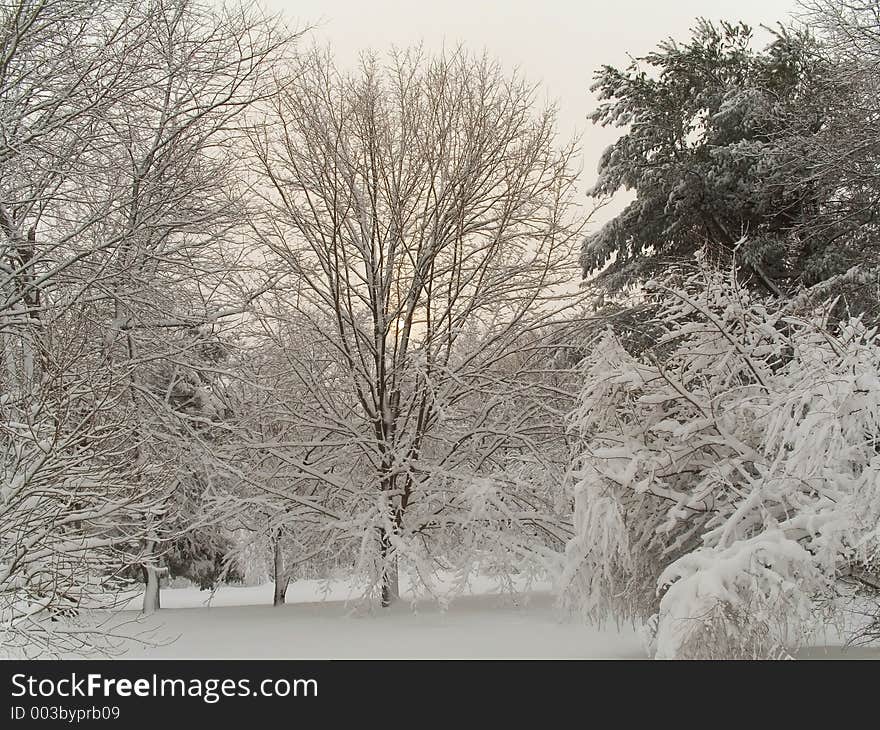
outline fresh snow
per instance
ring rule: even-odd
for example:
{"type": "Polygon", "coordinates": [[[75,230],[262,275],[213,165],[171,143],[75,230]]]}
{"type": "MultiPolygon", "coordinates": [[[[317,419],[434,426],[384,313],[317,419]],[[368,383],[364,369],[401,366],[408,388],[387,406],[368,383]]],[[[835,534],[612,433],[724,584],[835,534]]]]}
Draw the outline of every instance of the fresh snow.
{"type": "Polygon", "coordinates": [[[587,626],[559,610],[547,585],[522,593],[501,593],[492,579],[481,579],[472,584],[473,593],[456,598],[445,611],[435,599],[414,600],[408,586],[402,581],[403,599],[391,609],[364,609],[355,599],[347,600],[353,587],[344,581],[300,581],[290,583],[285,606],[272,607],[272,583],[251,587],[224,586],[214,594],[194,588],[163,588],[161,611],[141,619],[136,612],[137,599],[133,599],[128,619],[138,618],[126,630],[148,635],[149,643],[130,642],[123,656],[127,658],[303,658],[315,659],[348,658],[611,658],[642,659],[647,657],[638,633],[630,627],[608,626],[602,629],[587,626]]]}
{"type": "MultiPolygon", "coordinates": [[[[471,593],[456,598],[444,611],[437,600],[417,598],[406,580],[401,581],[403,599],[391,609],[366,609],[356,601],[356,587],[346,580],[291,582],[284,607],[272,607],[273,584],[269,583],[255,586],[223,586],[213,594],[193,587],[162,589],[162,610],[146,618],[138,613],[139,597],[132,597],[130,607],[117,617],[118,632],[141,637],[136,641],[128,641],[119,655],[124,658],[239,659],[406,659],[648,659],[641,635],[630,626],[609,624],[602,627],[588,625],[558,609],[550,586],[543,583],[517,593],[500,592],[495,580],[483,577],[471,582],[471,593]]],[[[804,659],[880,659],[880,647],[841,648],[841,638],[831,629],[795,656],[804,659]]]]}

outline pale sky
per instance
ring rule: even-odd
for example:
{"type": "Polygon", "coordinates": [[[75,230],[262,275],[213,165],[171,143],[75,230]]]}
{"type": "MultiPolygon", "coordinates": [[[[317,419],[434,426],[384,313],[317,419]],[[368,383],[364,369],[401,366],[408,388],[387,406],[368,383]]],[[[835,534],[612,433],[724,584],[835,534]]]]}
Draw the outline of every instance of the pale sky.
{"type": "MultiPolygon", "coordinates": [[[[615,131],[592,126],[586,118],[596,103],[589,90],[594,71],[603,64],[626,65],[629,54],[639,56],[653,50],[658,42],[670,36],[684,40],[696,17],[744,21],[755,27],[786,19],[795,9],[795,0],[435,0],[428,2],[413,0],[263,0],[270,11],[281,11],[296,25],[318,25],[311,38],[321,45],[330,43],[340,64],[349,65],[366,49],[382,51],[394,46],[403,47],[423,42],[430,50],[461,43],[476,52],[487,51],[510,70],[518,66],[529,81],[541,83],[548,97],[558,102],[561,135],[583,132],[584,169],[580,188],[585,191],[592,183],[600,154],[616,137],[615,131]]],[[[597,215],[597,222],[607,217],[616,206],[597,215]]]]}

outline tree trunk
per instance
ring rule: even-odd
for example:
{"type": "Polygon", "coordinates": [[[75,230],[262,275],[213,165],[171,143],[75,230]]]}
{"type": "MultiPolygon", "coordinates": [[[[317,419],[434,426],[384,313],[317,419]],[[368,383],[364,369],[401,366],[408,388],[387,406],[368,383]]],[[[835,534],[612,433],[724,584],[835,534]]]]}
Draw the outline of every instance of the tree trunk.
{"type": "Polygon", "coordinates": [[[288,587],[290,579],[289,573],[285,569],[281,535],[280,529],[273,540],[274,546],[274,585],[273,606],[285,605],[286,591],[288,587]]]}
{"type": "Polygon", "coordinates": [[[386,608],[399,599],[399,586],[398,561],[396,552],[391,545],[388,534],[384,528],[380,530],[380,547],[382,575],[381,580],[381,607],[386,608]]]}
{"type": "Polygon", "coordinates": [[[143,565],[143,572],[145,588],[144,592],[142,612],[146,614],[154,612],[160,609],[160,592],[159,569],[153,561],[155,558],[154,552],[156,544],[152,543],[149,547],[148,558],[152,562],[148,562],[143,565]]]}

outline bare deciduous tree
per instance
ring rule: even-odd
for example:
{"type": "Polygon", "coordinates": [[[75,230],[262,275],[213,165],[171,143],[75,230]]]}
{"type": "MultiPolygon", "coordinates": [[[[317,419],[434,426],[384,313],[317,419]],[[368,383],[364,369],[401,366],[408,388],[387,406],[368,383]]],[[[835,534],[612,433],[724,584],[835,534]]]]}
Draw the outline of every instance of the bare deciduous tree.
{"type": "MultiPolygon", "coordinates": [[[[90,645],[97,633],[81,627],[47,625],[46,619],[95,604],[128,583],[127,570],[139,564],[152,579],[163,539],[162,526],[186,467],[180,454],[210,446],[204,436],[211,392],[204,374],[217,367],[206,354],[224,320],[243,310],[255,291],[242,291],[235,225],[244,217],[241,201],[227,195],[238,160],[232,151],[248,106],[274,92],[272,73],[294,36],[251,6],[216,8],[191,0],[126,1],[22,0],[0,9],[0,323],[4,358],[0,448],[0,625],[9,644],[53,650],[90,645]],[[186,386],[203,411],[181,401],[186,386]]],[[[155,592],[146,596],[145,609],[158,604],[155,592]]]]}
{"type": "Polygon", "coordinates": [[[319,449],[354,444],[357,462],[324,477],[336,483],[347,474],[346,531],[362,540],[361,561],[386,606],[398,595],[398,556],[405,556],[413,565],[438,556],[430,544],[452,546],[468,529],[494,521],[506,531],[547,532],[559,539],[559,527],[544,493],[531,481],[517,477],[515,466],[530,460],[540,473],[548,458],[542,445],[562,432],[553,404],[558,394],[544,377],[550,352],[549,334],[578,296],[570,291],[577,278],[577,221],[573,198],[575,144],[557,148],[554,107],[535,112],[536,89],[517,76],[506,77],[495,62],[459,51],[431,58],[418,49],[394,54],[385,63],[368,56],[354,74],[342,73],[325,54],[315,53],[286,84],[263,125],[254,128],[250,139],[264,179],[254,187],[268,205],[255,229],[269,254],[289,277],[281,297],[293,322],[333,353],[337,377],[304,381],[310,397],[295,413],[313,434],[311,444],[319,449]]]}

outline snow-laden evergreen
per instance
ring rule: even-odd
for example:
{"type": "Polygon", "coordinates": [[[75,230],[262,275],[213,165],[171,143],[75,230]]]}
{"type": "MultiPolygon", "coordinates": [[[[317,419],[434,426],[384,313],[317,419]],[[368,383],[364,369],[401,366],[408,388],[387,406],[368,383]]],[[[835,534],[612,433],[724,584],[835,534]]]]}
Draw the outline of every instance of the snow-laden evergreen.
{"type": "Polygon", "coordinates": [[[629,617],[647,621],[657,657],[726,657],[775,656],[798,647],[815,624],[817,599],[829,594],[842,576],[871,574],[877,555],[880,496],[880,347],[876,333],[857,318],[828,322],[830,303],[802,312],[749,292],[734,276],[703,270],[670,287],[651,281],[646,296],[652,300],[664,332],[640,357],[631,356],[613,331],[606,331],[585,363],[583,392],[570,424],[579,441],[570,484],[576,504],[576,536],[568,546],[565,597],[593,619],[629,617]]]}

